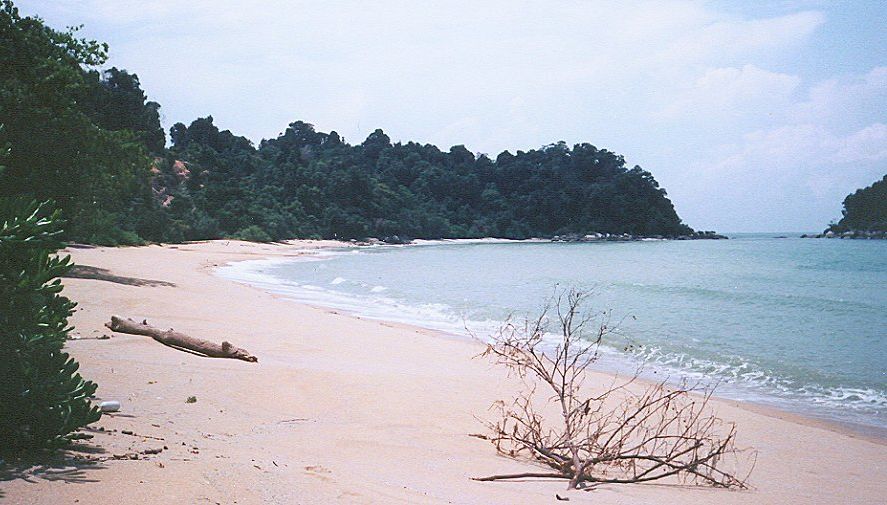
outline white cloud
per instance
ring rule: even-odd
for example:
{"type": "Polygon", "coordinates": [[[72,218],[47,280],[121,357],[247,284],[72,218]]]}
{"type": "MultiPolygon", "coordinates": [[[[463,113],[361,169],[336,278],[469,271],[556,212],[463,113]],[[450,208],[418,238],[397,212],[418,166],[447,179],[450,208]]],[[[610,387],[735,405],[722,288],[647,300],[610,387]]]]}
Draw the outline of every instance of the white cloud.
{"type": "Polygon", "coordinates": [[[625,154],[628,160],[652,171],[673,197],[680,214],[693,226],[722,228],[744,217],[757,224],[745,228],[767,228],[769,221],[798,208],[793,221],[819,225],[831,217],[843,196],[834,194],[870,175],[884,159],[887,67],[809,82],[835,62],[818,61],[821,28],[830,17],[807,2],[769,10],[782,14],[764,15],[751,8],[722,9],[717,2],[568,0],[544,2],[390,1],[368,4],[354,0],[332,2],[203,0],[138,2],[134,0],[20,1],[23,12],[41,12],[53,26],[85,23],[87,35],[111,42],[111,63],[137,72],[151,98],[162,103],[165,126],[211,113],[219,125],[256,140],[276,135],[297,118],[314,123],[321,131],[336,130],[351,142],[360,142],[372,130],[382,126],[393,139],[435,143],[444,149],[457,142],[484,153],[533,148],[553,141],[588,142],[625,154]],[[781,203],[780,210],[760,205],[761,194],[781,203]],[[809,203],[809,196],[835,199],[835,204],[809,203]],[[720,211],[728,199],[736,199],[735,208],[720,211]]]}
{"type": "MultiPolygon", "coordinates": [[[[754,130],[743,135],[741,140],[720,153],[719,160],[708,164],[706,170],[715,173],[753,167],[765,171],[790,167],[802,172],[812,167],[825,166],[833,167],[862,162],[874,162],[887,159],[887,125],[883,123],[887,102],[887,67],[877,67],[866,73],[828,79],[810,86],[803,99],[788,103],[780,124],[771,128],[754,130]]],[[[770,83],[757,89],[770,88],[776,95],[782,81],[785,91],[797,87],[797,82],[775,76],[750,80],[770,83]]],[[[732,97],[731,89],[744,87],[721,82],[711,87],[713,91],[722,90],[727,97],[732,97]]],[[[738,76],[737,72],[724,72],[729,76],[738,76]]]]}
{"type": "Polygon", "coordinates": [[[788,125],[770,130],[755,131],[746,135],[739,151],[712,165],[710,169],[716,173],[725,171],[748,170],[751,166],[766,173],[788,173],[792,175],[820,166],[832,167],[863,161],[876,161],[887,159],[887,124],[876,123],[845,135],[839,135],[829,131],[824,127],[811,124],[788,125]]]}
{"type": "Polygon", "coordinates": [[[539,109],[527,118],[537,123],[536,133],[587,140],[601,132],[587,127],[612,118],[599,107],[604,102],[624,116],[642,115],[672,101],[699,77],[701,69],[721,67],[740,69],[745,80],[760,67],[748,66],[747,59],[762,51],[779,54],[803,42],[824,20],[820,12],[806,11],[768,18],[745,18],[725,14],[704,3],[681,1],[567,1],[539,3],[443,1],[422,2],[388,1],[368,7],[361,1],[342,2],[197,0],[188,2],[158,0],[147,3],[122,0],[32,2],[47,16],[86,22],[91,35],[111,39],[112,63],[137,71],[149,93],[163,105],[168,122],[190,120],[190,115],[211,113],[256,140],[275,134],[296,115],[357,140],[379,126],[430,142],[444,141],[432,136],[466,117],[479,117],[482,136],[461,141],[475,149],[493,152],[507,148],[526,148],[554,141],[507,127],[509,103],[517,98],[539,109]],[[340,124],[340,98],[357,94],[364,98],[359,132],[351,113],[346,126],[340,124]]]}
{"type": "Polygon", "coordinates": [[[729,18],[697,27],[672,42],[661,52],[660,56],[671,61],[702,60],[720,61],[733,57],[759,56],[769,51],[783,51],[804,41],[819,27],[825,22],[824,14],[817,11],[804,11],[771,18],[755,19],[743,19],[729,18]]]}
{"type": "Polygon", "coordinates": [[[828,122],[835,127],[845,126],[856,127],[860,118],[867,118],[873,113],[880,113],[882,117],[887,108],[887,67],[879,65],[866,74],[843,76],[830,78],[811,87],[805,100],[797,104],[794,112],[800,121],[828,122]]]}
{"type": "Polygon", "coordinates": [[[845,134],[838,134],[820,125],[808,124],[786,125],[745,134],[740,142],[713,149],[708,161],[697,161],[691,164],[685,173],[685,183],[674,196],[685,198],[694,194],[702,196],[686,215],[701,222],[722,220],[724,215],[733,215],[730,226],[736,231],[760,229],[759,222],[786,223],[781,230],[817,230],[833,219],[840,217],[840,205],[847,194],[880,178],[885,173],[884,162],[887,158],[887,124],[876,123],[845,134]],[[809,219],[811,215],[821,216],[815,221],[809,219]]]}
{"type": "Polygon", "coordinates": [[[887,125],[880,123],[876,123],[849,135],[840,140],[840,146],[834,158],[840,162],[877,161],[887,159],[887,125]]]}
{"type": "Polygon", "coordinates": [[[722,121],[727,116],[735,116],[751,114],[767,114],[784,107],[800,83],[798,76],[764,70],[754,65],[748,64],[740,68],[729,67],[709,69],[693,83],[692,87],[680,94],[674,102],[665,107],[662,113],[665,117],[678,115],[715,116],[722,121]]]}

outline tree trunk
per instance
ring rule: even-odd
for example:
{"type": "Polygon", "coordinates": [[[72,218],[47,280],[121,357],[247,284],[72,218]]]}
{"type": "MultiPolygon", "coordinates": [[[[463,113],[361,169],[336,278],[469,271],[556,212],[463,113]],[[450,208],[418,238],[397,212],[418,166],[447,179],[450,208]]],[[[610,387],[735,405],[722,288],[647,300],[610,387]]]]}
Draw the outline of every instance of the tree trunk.
{"type": "Polygon", "coordinates": [[[245,350],[232,345],[225,340],[220,344],[196,338],[177,332],[172,329],[164,330],[151,326],[145,321],[139,323],[129,319],[123,319],[113,315],[110,322],[104,325],[113,331],[124,333],[148,336],[165,345],[193,352],[204,356],[211,357],[239,359],[250,362],[256,362],[257,358],[245,350]]]}

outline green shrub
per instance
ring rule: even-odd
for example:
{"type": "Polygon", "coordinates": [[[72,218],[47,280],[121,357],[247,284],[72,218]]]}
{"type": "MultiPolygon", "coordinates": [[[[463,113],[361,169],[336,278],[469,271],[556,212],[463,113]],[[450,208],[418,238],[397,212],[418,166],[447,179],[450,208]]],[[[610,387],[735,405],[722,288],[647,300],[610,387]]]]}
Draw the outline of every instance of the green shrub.
{"type": "Polygon", "coordinates": [[[268,242],[272,241],[272,237],[260,227],[256,225],[251,225],[237,232],[234,236],[236,239],[255,242],[268,242]]]}
{"type": "Polygon", "coordinates": [[[0,379],[0,452],[15,453],[30,449],[59,447],[69,442],[74,431],[100,418],[100,412],[89,400],[97,388],[96,384],[84,380],[77,372],[79,364],[61,349],[71,329],[67,321],[76,304],[60,294],[63,287],[59,278],[71,268],[70,256],[59,257],[54,254],[63,246],[58,239],[61,229],[60,210],[52,211],[48,202],[40,203],[20,198],[0,198],[0,379]]]}
{"type": "Polygon", "coordinates": [[[112,246],[143,245],[145,242],[135,232],[123,229],[118,224],[118,215],[99,209],[92,209],[88,212],[82,212],[75,217],[72,222],[77,224],[74,236],[88,243],[103,246],[112,246]]]}

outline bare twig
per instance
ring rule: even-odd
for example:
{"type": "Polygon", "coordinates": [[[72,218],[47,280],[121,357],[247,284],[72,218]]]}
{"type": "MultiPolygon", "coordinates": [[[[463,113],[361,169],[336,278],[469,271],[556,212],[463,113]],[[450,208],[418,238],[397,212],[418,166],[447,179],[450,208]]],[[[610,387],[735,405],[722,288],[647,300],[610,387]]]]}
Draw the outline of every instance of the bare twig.
{"type": "Polygon", "coordinates": [[[597,483],[636,483],[664,479],[721,487],[746,487],[746,478],[740,478],[726,468],[725,459],[732,458],[736,462],[735,426],[715,416],[709,407],[711,392],[685,384],[670,386],[664,382],[644,387],[627,387],[635,381],[637,374],[621,381],[615,379],[592,395],[584,385],[589,367],[598,360],[600,342],[613,330],[609,325],[609,313],[602,313],[593,330],[589,330],[596,318],[582,310],[587,295],[575,290],[559,293],[537,318],[506,322],[483,354],[521,378],[527,387],[509,403],[500,401],[493,405],[499,415],[498,421],[487,423],[491,433],[487,437],[501,454],[514,458],[523,458],[554,470],[550,472],[528,472],[494,475],[473,479],[483,481],[531,478],[554,478],[567,480],[569,489],[597,483]],[[558,335],[553,342],[549,332],[549,315],[554,312],[558,335]],[[557,420],[551,423],[544,414],[557,411],[557,420]]]}

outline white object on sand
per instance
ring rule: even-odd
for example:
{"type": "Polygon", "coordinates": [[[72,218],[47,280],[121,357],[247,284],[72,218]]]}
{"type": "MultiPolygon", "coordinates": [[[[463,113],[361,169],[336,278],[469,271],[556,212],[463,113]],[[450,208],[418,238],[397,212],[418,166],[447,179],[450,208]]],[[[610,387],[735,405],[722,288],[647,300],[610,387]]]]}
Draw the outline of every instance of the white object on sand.
{"type": "Polygon", "coordinates": [[[115,412],[120,409],[121,405],[119,401],[104,401],[100,403],[99,407],[102,412],[115,412]]]}

